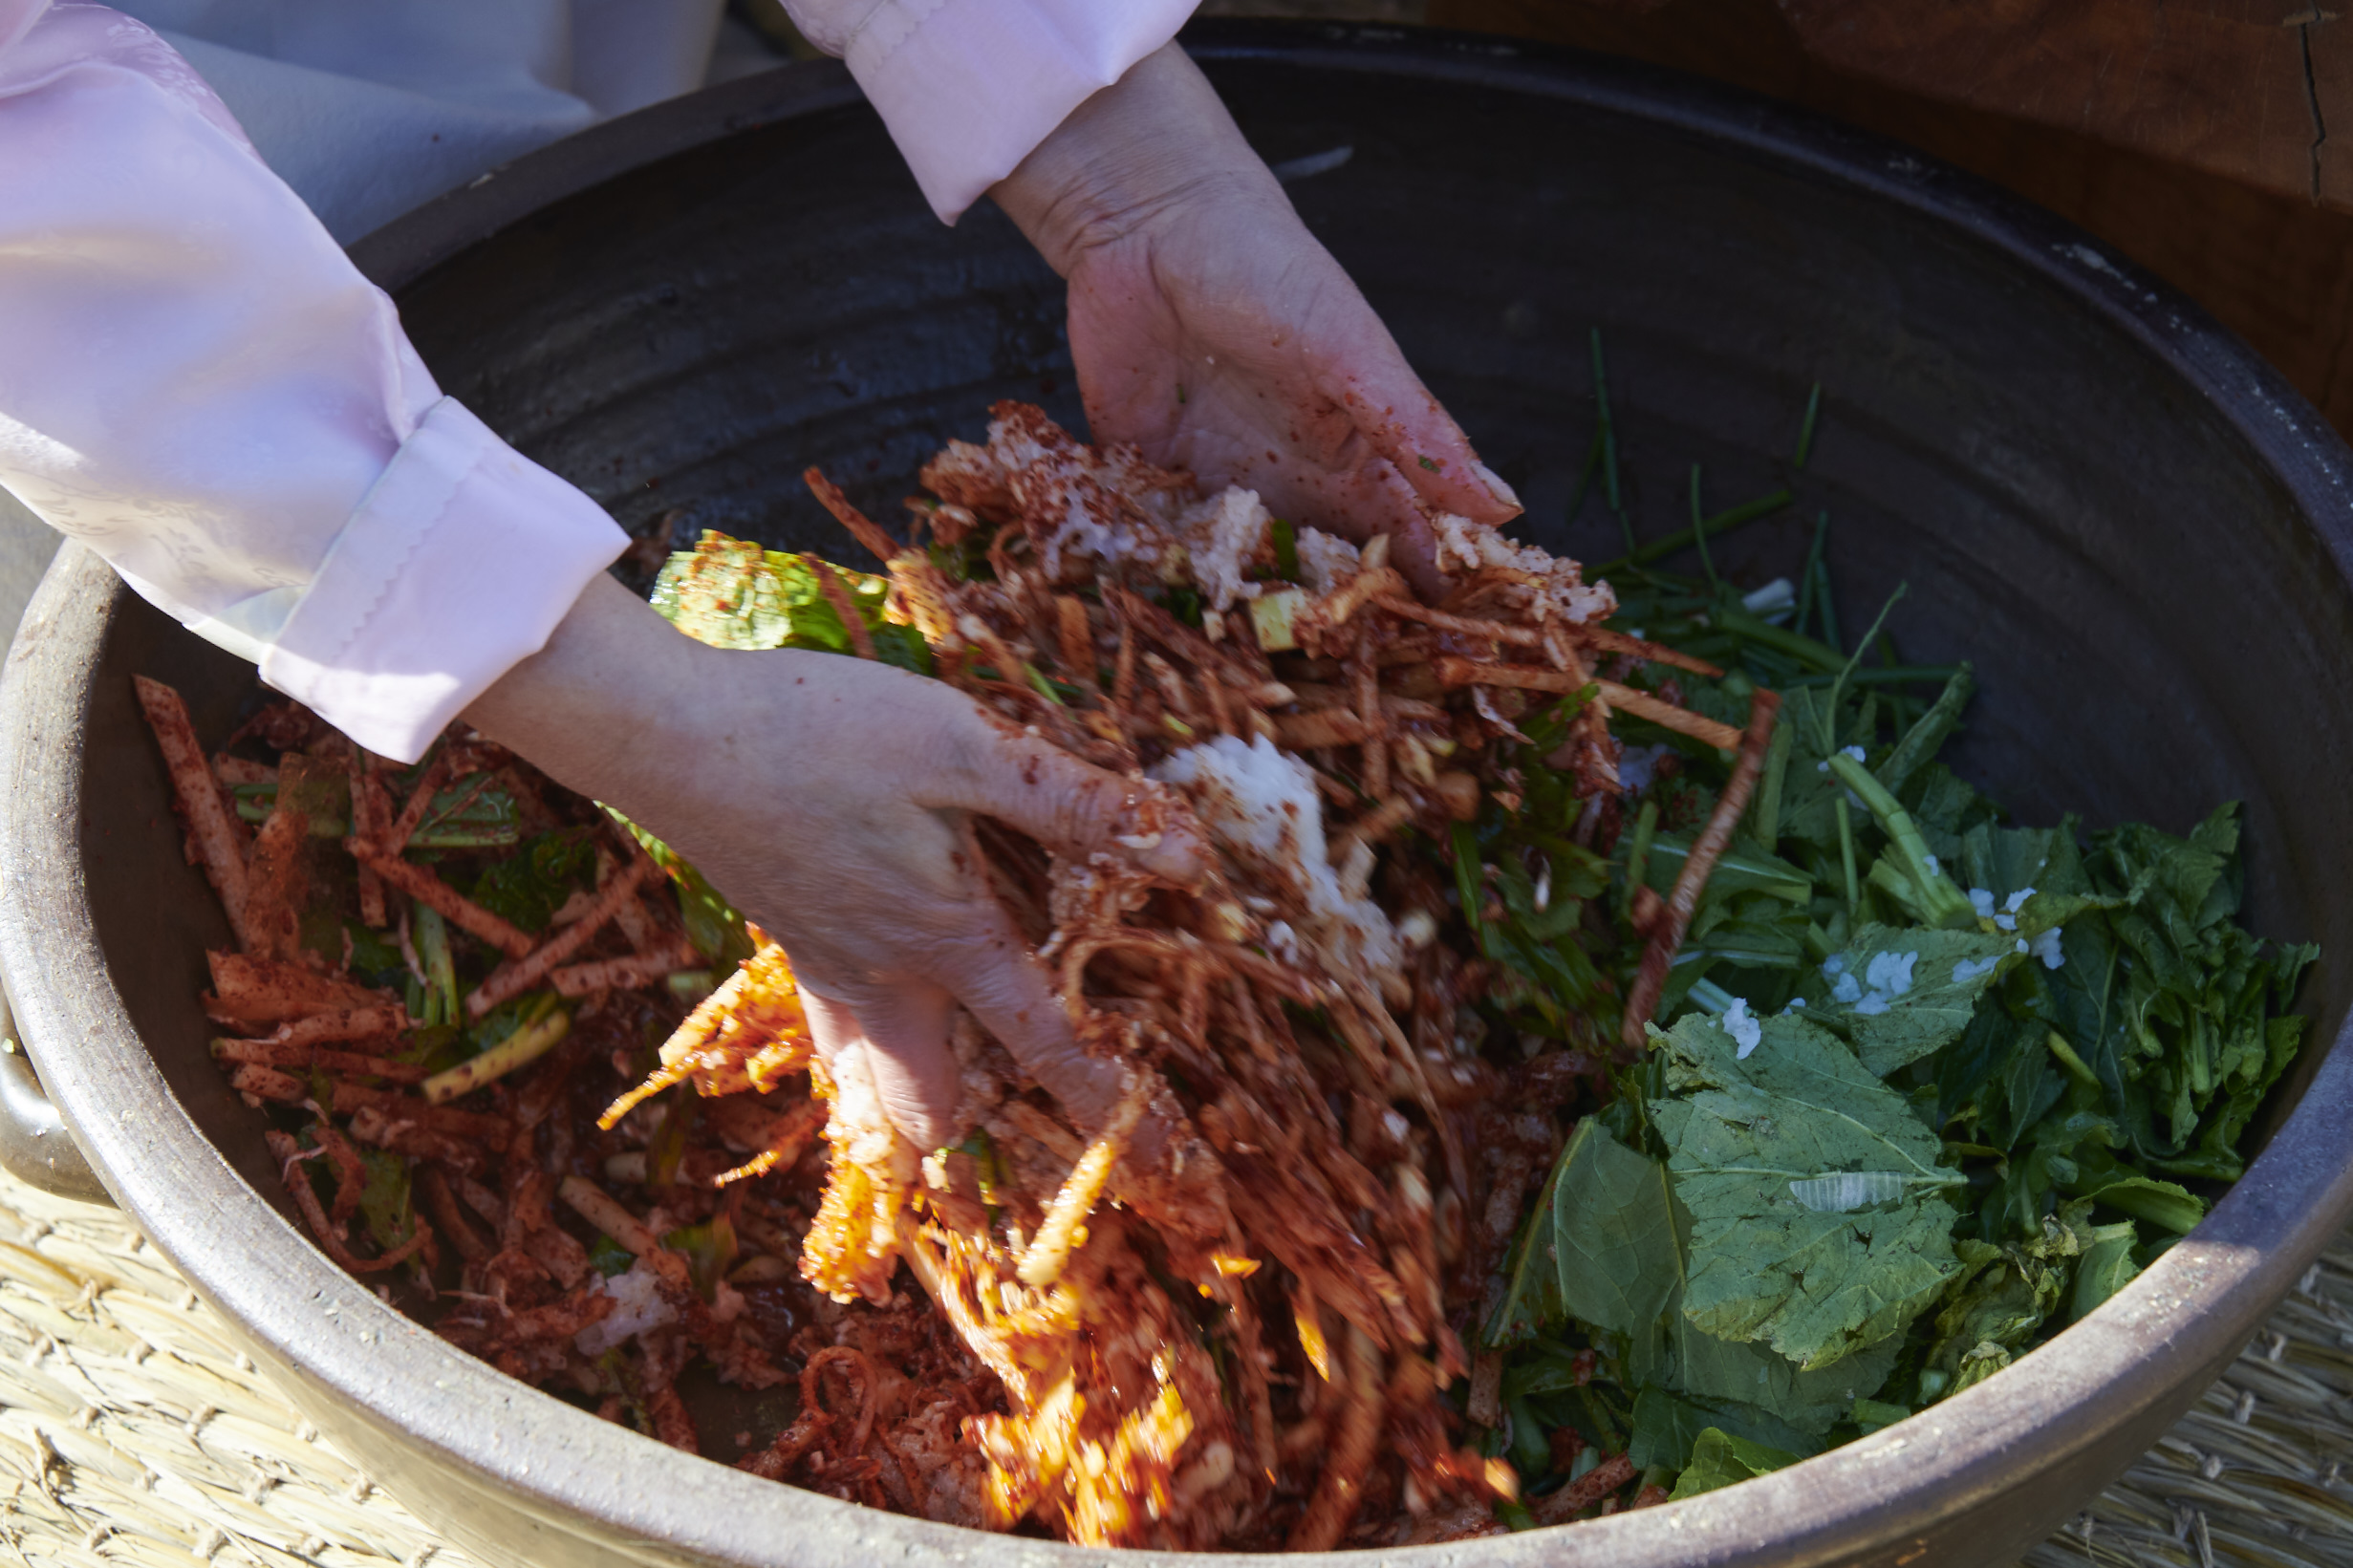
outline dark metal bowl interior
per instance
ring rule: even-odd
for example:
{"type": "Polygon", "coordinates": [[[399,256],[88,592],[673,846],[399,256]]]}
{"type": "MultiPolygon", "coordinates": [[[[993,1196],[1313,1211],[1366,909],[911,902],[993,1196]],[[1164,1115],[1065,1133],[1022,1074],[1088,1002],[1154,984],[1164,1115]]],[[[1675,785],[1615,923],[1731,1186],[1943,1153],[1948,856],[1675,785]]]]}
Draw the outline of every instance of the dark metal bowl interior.
{"type": "MultiPolygon", "coordinates": [[[[1213,77],[1271,162],[1349,148],[1346,161],[1292,183],[1291,195],[1529,509],[1526,536],[1592,560],[1617,552],[1614,523],[1561,518],[1592,424],[1587,329],[1602,329],[1643,532],[1679,526],[1690,462],[1718,506],[1779,484],[1809,383],[1824,384],[1826,411],[1803,503],[1832,514],[1839,590],[1850,619],[1909,580],[1893,627],[1911,659],[1974,658],[1985,687],[1956,764],[2025,820],[2145,818],[2179,829],[2228,798],[2246,802],[2252,919],[2267,935],[2321,940],[2327,954],[2303,997],[2320,1022],[2300,1077],[2273,1109],[2274,1149],[2207,1226],[2108,1308],[2014,1371],[1879,1436],[1736,1492],[1571,1531],[1455,1549],[1481,1560],[1812,1562],[2005,1560],[2145,1448],[2241,1342],[2353,1202],[2341,1105],[2353,1053],[2339,1045],[2315,1101],[2281,1124],[2339,1037],[2352,989],[2353,796],[2353,632],[2345,450],[2279,379],[2189,306],[2042,216],[1885,145],[1671,77],[1462,40],[1262,27],[1201,36],[1213,77]]],[[[445,389],[641,532],[664,515],[802,548],[847,548],[796,477],[816,462],[886,518],[943,439],[980,434],[992,398],[1026,397],[1077,420],[1056,281],[992,207],[947,230],[931,220],[877,124],[833,67],[805,67],[649,112],[529,160],[361,245],[445,389]]],[[[335,1428],[368,1450],[413,1504],[507,1560],[808,1562],[971,1552],[978,1538],[766,1488],[615,1432],[438,1346],[327,1266],[265,1208],[278,1192],[254,1119],[221,1084],[192,999],[226,929],[181,843],[127,678],[140,670],[179,683],[210,737],[250,690],[250,670],[184,635],[75,553],[43,590],[0,695],[10,759],[0,947],[37,1061],[112,1190],[335,1428]]],[[[1756,526],[1717,551],[1717,566],[1758,583],[1795,567],[1803,546],[1797,522],[1756,526]]],[[[1074,1560],[1040,1542],[994,1549],[1074,1560]]]]}

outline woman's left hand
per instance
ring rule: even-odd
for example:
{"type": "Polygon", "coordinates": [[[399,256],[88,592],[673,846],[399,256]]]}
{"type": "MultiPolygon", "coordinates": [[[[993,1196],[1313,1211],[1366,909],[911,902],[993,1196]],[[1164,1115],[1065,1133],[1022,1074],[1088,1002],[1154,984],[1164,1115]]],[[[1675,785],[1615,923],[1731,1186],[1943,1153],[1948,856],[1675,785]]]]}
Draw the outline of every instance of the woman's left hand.
{"type": "Polygon", "coordinates": [[[1428,513],[1448,512],[1494,526],[1521,511],[1513,491],[1479,461],[1466,436],[1418,378],[1364,296],[1301,221],[1273,175],[1251,150],[1198,69],[1172,43],[1082,105],[992,193],[1069,285],[1069,334],[1092,439],[1135,443],[1152,462],[1191,470],[1205,484],[1251,487],[1275,514],[1360,540],[1377,532],[1392,535],[1392,558],[1426,590],[1439,582],[1428,513]]]}

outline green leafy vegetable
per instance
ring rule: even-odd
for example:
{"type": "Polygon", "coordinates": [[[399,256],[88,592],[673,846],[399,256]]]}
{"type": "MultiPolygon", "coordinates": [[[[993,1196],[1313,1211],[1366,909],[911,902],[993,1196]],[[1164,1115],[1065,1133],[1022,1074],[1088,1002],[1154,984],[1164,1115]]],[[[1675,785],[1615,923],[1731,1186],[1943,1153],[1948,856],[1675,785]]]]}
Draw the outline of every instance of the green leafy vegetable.
{"type": "Polygon", "coordinates": [[[1587,1118],[1571,1137],[1528,1218],[1507,1275],[1507,1288],[1484,1336],[1491,1346],[1514,1342],[1565,1315],[1613,1333],[1638,1334],[1656,1319],[1681,1279],[1665,1171],[1657,1162],[1625,1149],[1596,1119],[1587,1118]]]}
{"type": "Polygon", "coordinates": [[[416,1015],[424,1026],[458,1023],[461,1016],[454,959],[445,921],[438,911],[420,900],[413,900],[410,914],[411,935],[424,977],[421,1010],[416,1015]]]}
{"type": "Polygon", "coordinates": [[[1696,1327],[1723,1339],[1762,1341],[1804,1368],[1819,1368],[1902,1331],[1935,1297],[1957,1268],[1950,1235],[1956,1214],[1941,1193],[1966,1179],[1938,1164],[1939,1145],[1904,1100],[1872,1076],[1833,1035],[1797,1017],[1778,1016],[1756,1020],[1756,1043],[1744,1061],[1731,1033],[1712,1020],[1687,1017],[1652,1042],[1665,1055],[1670,1098],[1649,1111],[1667,1147],[1676,1197],[1692,1215],[1689,1276],[1682,1314],[1696,1327]],[[1898,1177],[1908,1196],[1857,1213],[1808,1210],[1790,1192],[1790,1183],[1838,1173],[1877,1171],[1898,1177]]]}
{"type": "Polygon", "coordinates": [[[1823,1450],[1822,1440],[1798,1429],[1769,1410],[1743,1402],[1700,1400],[1678,1395],[1655,1382],[1644,1385],[1636,1398],[1626,1450],[1630,1462],[1642,1469],[1682,1470],[1689,1462],[1700,1435],[1713,1427],[1762,1445],[1807,1457],[1823,1450]]]}
{"type": "MultiPolygon", "coordinates": [[[[1628,558],[1608,569],[1623,630],[1716,663],[1722,677],[1637,669],[1626,678],[1721,722],[1744,723],[1750,693],[1770,686],[1784,704],[1747,811],[1699,896],[1659,1000],[1649,1058],[1617,1074],[1569,1137],[1506,1264],[1484,1337],[1504,1348],[1516,1458],[1540,1459],[1530,1423],[1602,1440],[1617,1422],[1634,1464],[1685,1471],[1684,1496],[1880,1428],[1994,1371],[2128,1284],[2152,1249],[2200,1222],[2214,1185],[2241,1174],[2239,1141],[2299,1048],[2307,1023],[2288,1011],[2313,949],[2263,943],[2237,925],[2242,877],[2235,806],[2177,836],[2148,825],[2019,827],[1939,759],[1966,721],[1976,682],[1968,663],[1905,663],[1880,617],[1847,652],[1825,562],[1826,513],[1796,578],[1744,592],[1702,554],[1690,577],[1649,565],[1702,534],[1633,541],[1595,339],[1597,426],[1570,510],[1597,487],[1628,530],[1628,558]]],[[[1489,981],[1454,1020],[1472,1049],[1608,1042],[1640,946],[1637,891],[1669,894],[1730,770],[1713,749],[1633,723],[1629,794],[1599,832],[1543,761],[1565,741],[1576,700],[1523,720],[1525,801],[1510,817],[1490,805],[1442,853],[1489,981]],[[1554,844],[1600,847],[1599,889],[1554,844]]]]}
{"type": "Polygon", "coordinates": [[[2014,938],[2006,934],[1918,928],[1896,929],[1871,923],[1858,930],[1805,985],[1806,1018],[1846,1039],[1869,1071],[1882,1078],[1948,1045],[1964,1034],[1987,987],[2018,961],[2014,938]]]}
{"type": "Polygon", "coordinates": [[[729,970],[751,956],[753,948],[744,918],[708,882],[698,870],[658,839],[608,805],[602,808],[625,827],[670,876],[677,887],[681,917],[689,941],[704,958],[729,970]]]}
{"type": "Polygon", "coordinates": [[[2225,806],[2183,839],[2136,824],[2092,836],[2090,853],[2079,855],[2066,826],[2048,838],[1986,833],[1968,846],[1974,870],[2002,882],[2038,874],[2060,895],[2048,913],[2041,886],[2019,914],[2066,915],[2056,952],[2061,963],[2024,966],[2008,1000],[2012,1013],[2044,1022],[2105,1089],[2099,1107],[2116,1123],[2115,1149],[2165,1173],[2229,1181],[2243,1170],[2236,1141],[2300,1045],[2305,1020],[2285,1011],[2316,948],[2264,944],[2233,922],[2239,897],[2236,807],[2225,806]]]}
{"type": "Polygon", "coordinates": [[[546,931],[555,912],[574,892],[592,886],[594,870],[594,848],[589,834],[581,828],[563,828],[541,834],[521,845],[517,852],[491,864],[475,880],[470,895],[474,901],[529,934],[546,931]]]}
{"type": "Polygon", "coordinates": [[[2113,1227],[2105,1235],[2089,1223],[2090,1201],[2077,1200],[2042,1219],[2039,1236],[1999,1246],[1968,1239],[1957,1244],[1963,1267],[1936,1316],[1919,1380],[1921,1396],[1932,1399],[1958,1391],[2008,1365],[2065,1302],[2082,1256],[2113,1237],[2113,1227]]]}
{"type": "Polygon", "coordinates": [[[519,842],[519,810],[510,793],[495,785],[491,774],[477,774],[454,781],[434,796],[410,844],[419,848],[500,848],[519,842]]]}
{"type": "Polygon", "coordinates": [[[1903,1341],[1892,1336],[1820,1368],[1805,1369],[1762,1343],[1721,1339],[1695,1325],[1677,1296],[1649,1337],[1630,1342],[1626,1369],[1640,1384],[1660,1385],[1714,1414],[1718,1424],[1738,1423],[1730,1428],[1802,1452],[1817,1451],[1822,1436],[1846,1416],[1855,1399],[1878,1392],[1894,1367],[1903,1341]]]}
{"type": "Polygon", "coordinates": [[[459,1060],[469,1060],[490,1050],[528,1026],[547,1017],[562,1003],[557,994],[550,990],[540,990],[518,996],[495,1007],[461,1031],[459,1060]]]}
{"type": "Polygon", "coordinates": [[[1857,1400],[1850,1417],[1864,1436],[1908,1418],[1912,1412],[1909,1407],[1867,1398],[1857,1400]]]}
{"type": "MultiPolygon", "coordinates": [[[[673,553],[657,580],[650,602],[683,632],[711,646],[740,650],[795,648],[850,655],[853,650],[852,638],[810,560],[707,530],[694,549],[673,553]]],[[[888,579],[835,569],[881,660],[926,676],[932,672],[929,649],[915,627],[893,622],[885,615],[888,579]]]]}
{"type": "Polygon", "coordinates": [[[695,1289],[708,1301],[739,1255],[739,1244],[732,1221],[723,1212],[702,1223],[674,1230],[660,1237],[663,1247],[685,1256],[695,1289]]]}
{"type": "Polygon", "coordinates": [[[1684,1470],[1670,1496],[1672,1500],[1681,1500],[1776,1471],[1797,1462],[1803,1456],[1735,1436],[1712,1427],[1699,1433],[1688,1467],[1684,1470]]]}
{"type": "Polygon", "coordinates": [[[1276,572],[1279,579],[1285,582],[1298,583],[1304,580],[1297,548],[1296,530],[1293,525],[1285,519],[1274,518],[1270,520],[1270,540],[1276,559],[1276,572]]]}
{"type": "Polygon", "coordinates": [[[350,943],[351,959],[347,968],[353,977],[369,986],[399,988],[409,978],[405,958],[395,942],[386,939],[384,935],[354,922],[345,921],[343,929],[350,943]]]}
{"type": "Polygon", "coordinates": [[[2129,1219],[2092,1228],[2077,1266],[2069,1311],[2070,1320],[2083,1318],[2126,1286],[2141,1272],[2133,1255],[2138,1244],[2137,1226],[2129,1219]]]}
{"type": "Polygon", "coordinates": [[[628,1272],[636,1263],[635,1256],[626,1247],[608,1236],[598,1234],[588,1248],[588,1259],[602,1277],[610,1278],[628,1272]]]}
{"type": "Polygon", "coordinates": [[[409,1239],[414,1228],[409,1163],[399,1155],[363,1145],[356,1149],[366,1172],[359,1198],[360,1213],[373,1238],[382,1250],[389,1251],[409,1239]]]}

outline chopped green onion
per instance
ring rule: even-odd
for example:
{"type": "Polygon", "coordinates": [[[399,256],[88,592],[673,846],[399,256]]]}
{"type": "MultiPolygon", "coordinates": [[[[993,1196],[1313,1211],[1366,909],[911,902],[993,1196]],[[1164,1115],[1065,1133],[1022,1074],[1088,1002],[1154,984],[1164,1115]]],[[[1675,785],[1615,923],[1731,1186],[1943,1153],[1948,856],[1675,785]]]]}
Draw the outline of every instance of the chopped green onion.
{"type": "Polygon", "coordinates": [[[421,1021],[425,1026],[459,1022],[459,1002],[453,956],[444,917],[436,910],[420,900],[412,900],[410,926],[412,942],[424,974],[424,1009],[421,1021]]]}
{"type": "Polygon", "coordinates": [[[1298,583],[1303,579],[1298,551],[1296,530],[1292,523],[1281,518],[1272,518],[1269,526],[1270,539],[1276,558],[1277,574],[1284,581],[1298,583]]]}
{"type": "Polygon", "coordinates": [[[1589,338],[1594,390],[1597,408],[1597,435],[1602,446],[1602,468],[1605,484],[1605,497],[1610,510],[1620,521],[1630,557],[1635,549],[1632,526],[1623,505],[1613,417],[1609,400],[1600,333],[1597,328],[1591,330],[1589,338]]]}
{"type": "Polygon", "coordinates": [[[1705,554],[1705,538],[1717,537],[1737,527],[1786,508],[1794,498],[1790,491],[1780,490],[1731,508],[1669,536],[1636,548],[1630,541],[1628,554],[1592,569],[1592,576],[1605,577],[1636,567],[1646,566],[1698,543],[1705,554]]]}
{"type": "Polygon", "coordinates": [[[1911,817],[1870,771],[1847,752],[1838,751],[1827,759],[1829,771],[1870,810],[1903,860],[1920,899],[1924,924],[1950,929],[1967,929],[1975,925],[1975,913],[1967,897],[1938,867],[1911,817]]]}
{"type": "Polygon", "coordinates": [[[1721,591],[1722,584],[1714,567],[1707,542],[1707,523],[1701,508],[1702,469],[1695,462],[1690,471],[1689,506],[1692,523],[1690,533],[1698,552],[1704,575],[1713,589],[1721,591]]]}
{"type": "Polygon", "coordinates": [[[567,1036],[572,1022],[570,1012],[552,1004],[554,999],[550,992],[547,1011],[480,1055],[423,1081],[419,1089],[429,1104],[442,1104],[499,1079],[544,1055],[567,1036]]]}
{"type": "Polygon", "coordinates": [[[1807,465],[1815,435],[1822,399],[1822,385],[1818,381],[1811,386],[1792,462],[1793,467],[1803,468],[1807,465]]]}

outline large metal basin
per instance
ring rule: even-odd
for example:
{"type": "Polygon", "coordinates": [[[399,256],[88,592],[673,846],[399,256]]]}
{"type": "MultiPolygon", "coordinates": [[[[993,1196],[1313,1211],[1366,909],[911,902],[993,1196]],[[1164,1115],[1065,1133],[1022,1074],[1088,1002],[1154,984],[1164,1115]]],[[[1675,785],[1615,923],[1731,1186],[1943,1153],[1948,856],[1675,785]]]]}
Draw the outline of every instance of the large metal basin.
{"type": "MultiPolygon", "coordinates": [[[[2273,1112],[2268,1151],[2204,1226],[2100,1312],[2010,1371],[1891,1429],[1760,1481],[1598,1524],[1389,1556],[1457,1565],[1998,1563],[2048,1530],[2152,1442],[2234,1353],[2353,1207],[2353,1049],[2341,1033],[2353,994],[2353,507],[2346,449],[2282,380],[2188,304],[2056,222],[1900,149],[1676,77],[1481,41],[1327,28],[1202,32],[1209,69],[1270,160],[1312,159],[1292,192],[1495,462],[1530,501],[1533,535],[1592,557],[1612,552],[1607,534],[1564,537],[1557,518],[1589,429],[1587,327],[1605,330],[1632,463],[1655,476],[1655,528],[1680,505],[1684,462],[1705,459],[1710,494],[1731,500],[1770,481],[1810,381],[1830,389],[1810,498],[1834,512],[1842,591],[1857,606],[1909,576],[1900,627],[1911,657],[1976,656],[1986,689],[1964,765],[2029,821],[2071,807],[2184,827],[2224,797],[2247,800],[2253,917],[2265,933],[2325,944],[2306,999],[2321,1021],[2304,1070],[2273,1112]]],[[[48,578],[6,667],[0,959],[46,1084],[109,1190],[346,1450],[486,1562],[867,1567],[879,1560],[1076,1563],[1076,1551],[895,1518],[752,1479],[602,1424],[449,1349],[328,1264],[282,1216],[257,1128],[205,1060],[201,950],[227,934],[180,841],[128,677],[150,671],[188,692],[200,728],[218,734],[250,674],[123,593],[94,557],[69,549],[48,578]]],[[[832,542],[794,476],[818,461],[887,510],[945,435],[977,431],[990,397],[1027,395],[1073,415],[1055,282],[993,210],[937,226],[844,75],[813,65],[666,105],[534,156],[361,245],[446,387],[637,526],[663,512],[804,546],[832,542]]],[[[1791,542],[1763,527],[1725,551],[1769,564],[1791,542]]]]}

